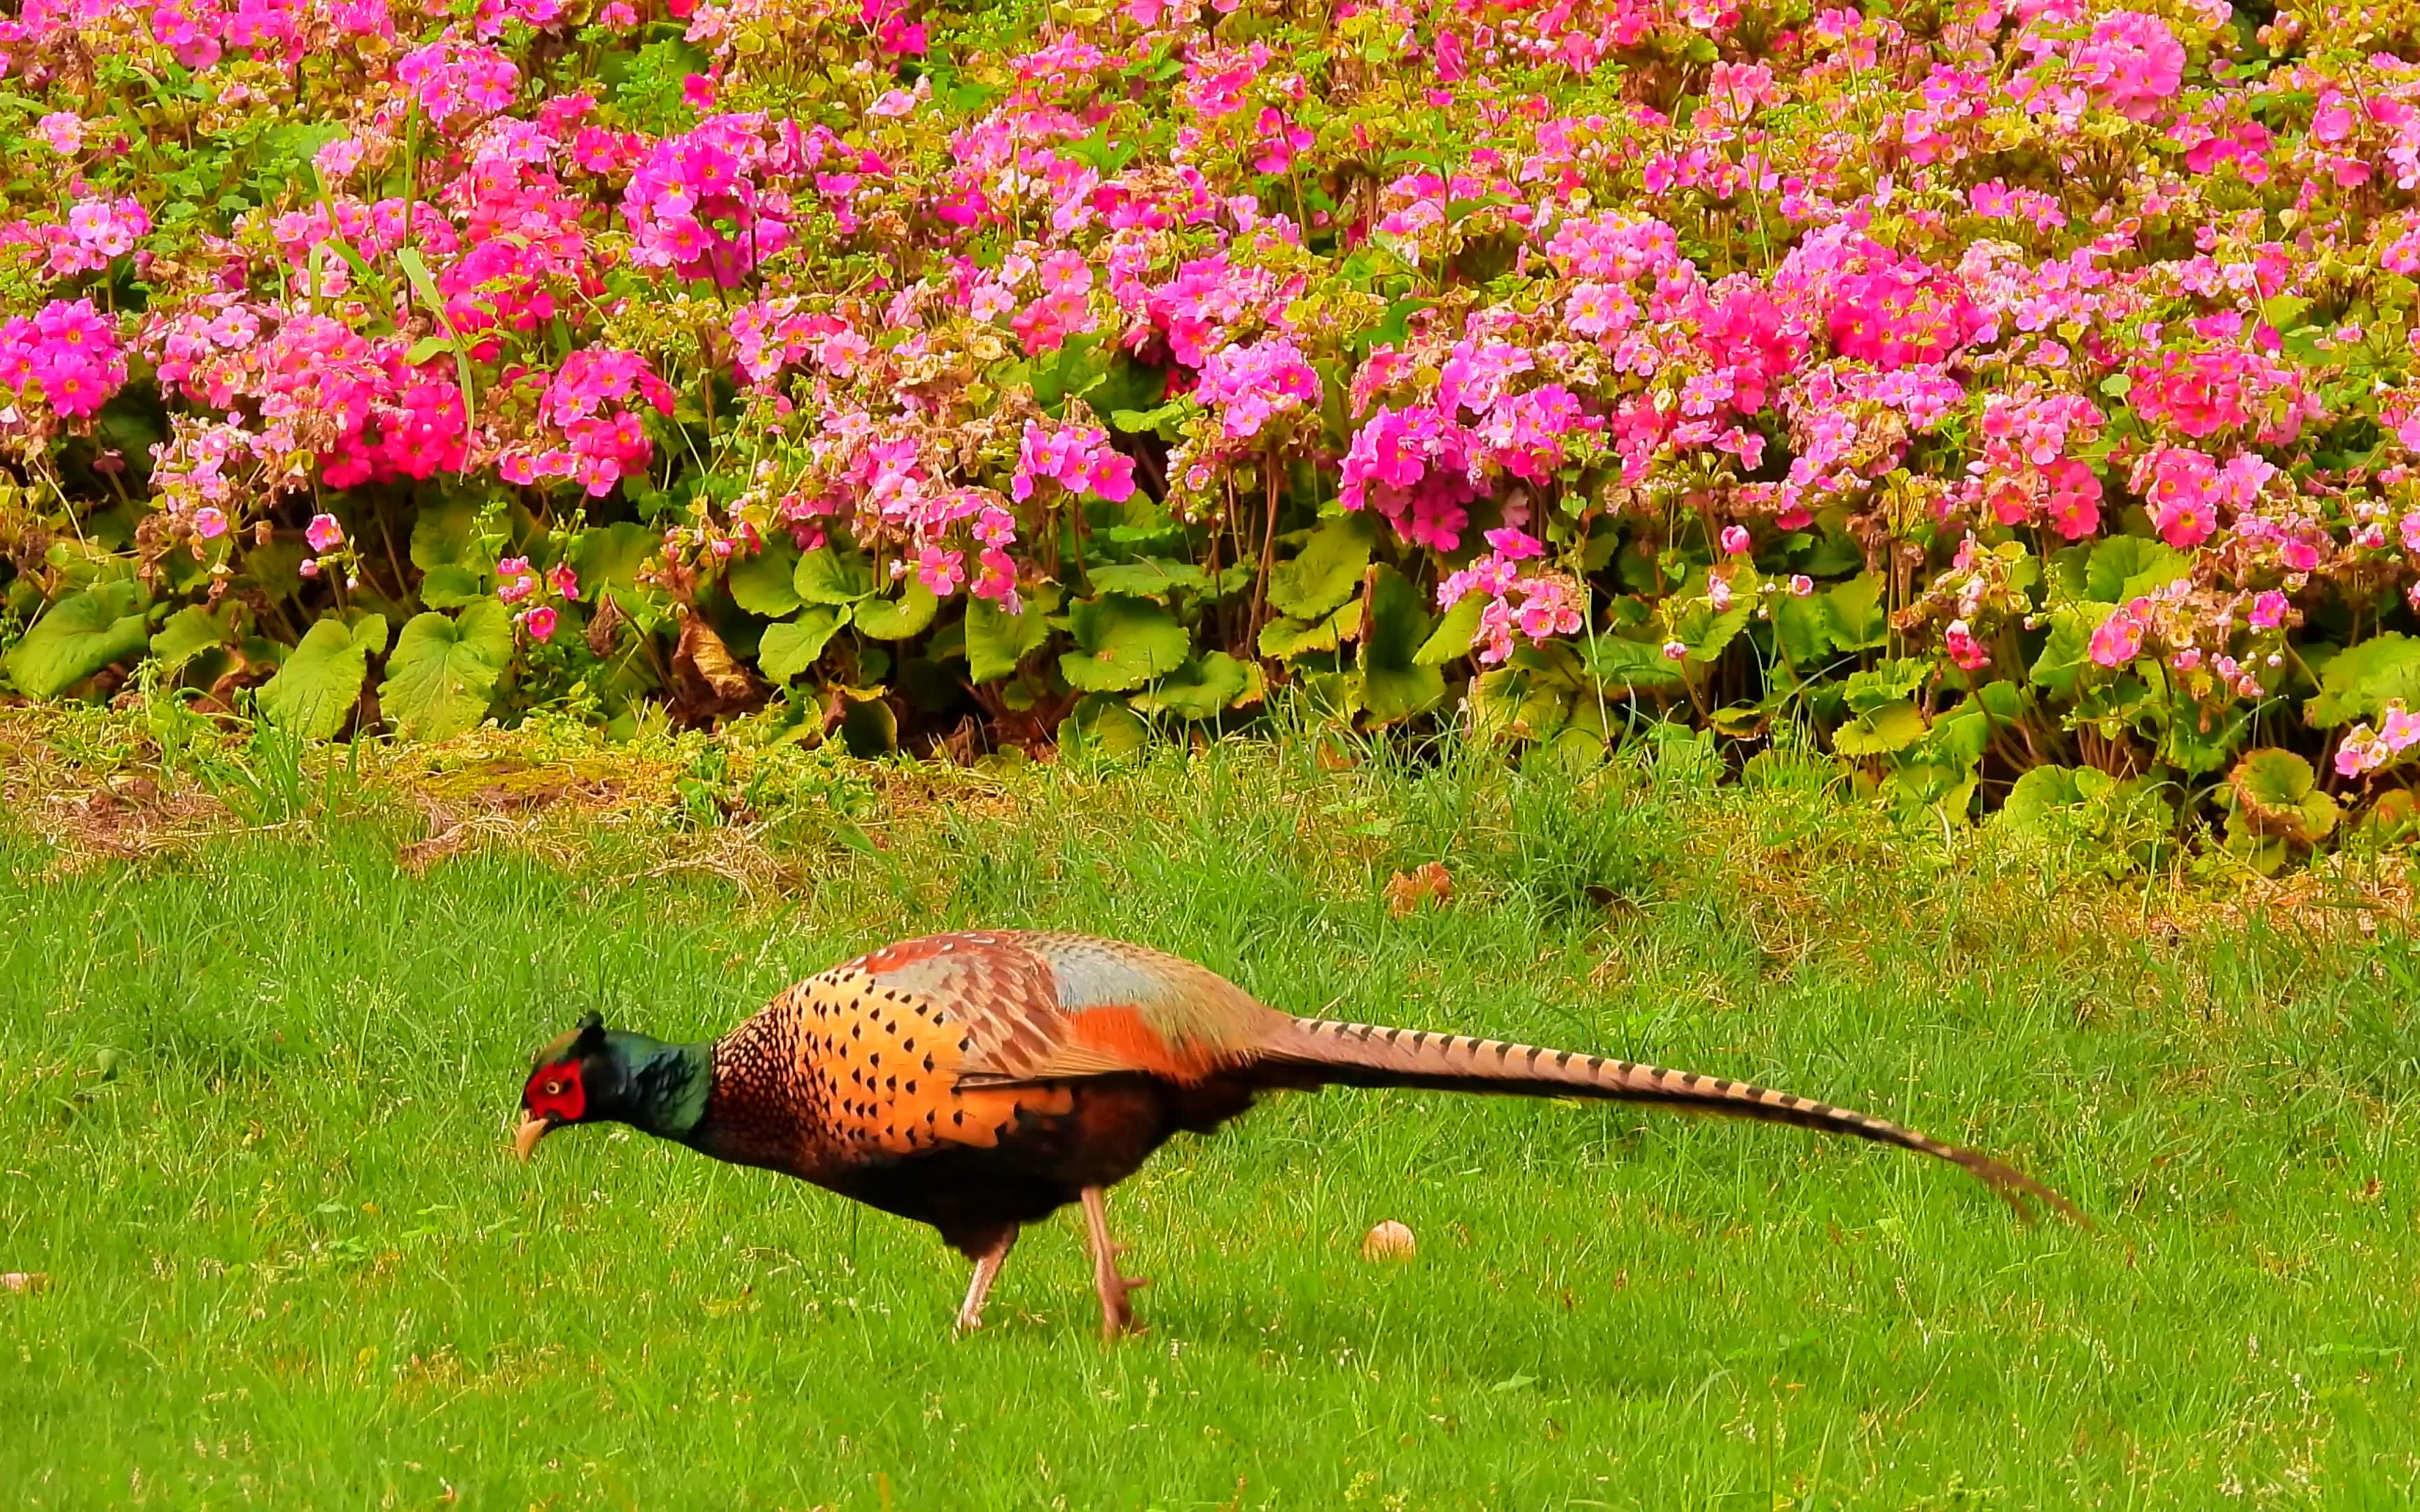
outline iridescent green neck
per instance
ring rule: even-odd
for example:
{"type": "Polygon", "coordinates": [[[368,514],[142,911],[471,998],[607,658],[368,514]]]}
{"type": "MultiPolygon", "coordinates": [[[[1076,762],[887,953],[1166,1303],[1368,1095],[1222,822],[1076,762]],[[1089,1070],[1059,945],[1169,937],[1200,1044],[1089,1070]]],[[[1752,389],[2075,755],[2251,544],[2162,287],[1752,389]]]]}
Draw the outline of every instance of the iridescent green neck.
{"type": "Polygon", "coordinates": [[[712,1087],[713,1045],[711,1041],[674,1044],[627,1031],[607,1031],[607,1049],[621,1075],[607,1116],[664,1138],[686,1141],[703,1119],[712,1087]]]}

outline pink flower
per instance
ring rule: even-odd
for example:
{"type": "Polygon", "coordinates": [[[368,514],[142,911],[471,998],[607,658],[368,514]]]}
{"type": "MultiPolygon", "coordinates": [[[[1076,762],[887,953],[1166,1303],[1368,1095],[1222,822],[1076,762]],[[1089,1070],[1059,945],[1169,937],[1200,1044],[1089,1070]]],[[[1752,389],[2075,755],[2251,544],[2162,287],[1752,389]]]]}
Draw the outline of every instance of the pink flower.
{"type": "Polygon", "coordinates": [[[2288,607],[2288,599],[2285,594],[2276,590],[2267,590],[2256,595],[2249,618],[2251,625],[2256,631],[2274,628],[2282,623],[2288,607]]]}
{"type": "Polygon", "coordinates": [[[1792,575],[1789,580],[1789,591],[1793,597],[1806,598],[1813,594],[1815,586],[1811,578],[1804,574],[1792,575]]]}
{"type": "Polygon", "coordinates": [[[1945,636],[1945,647],[1955,663],[1963,670],[1971,671],[1989,664],[1991,658],[1989,651],[1973,634],[1966,621],[1960,619],[1950,622],[1945,636]]]}
{"type": "Polygon", "coordinates": [[[535,640],[548,641],[556,629],[558,621],[557,611],[550,606],[538,606],[529,609],[520,616],[520,622],[535,640]]]}
{"type": "Polygon", "coordinates": [[[579,583],[576,570],[567,563],[558,563],[549,570],[548,579],[554,592],[565,600],[577,601],[580,596],[579,583]]]}
{"type": "Polygon", "coordinates": [[[517,603],[530,596],[536,588],[537,579],[525,556],[501,559],[496,567],[497,585],[496,594],[499,600],[507,604],[517,603]]]}
{"type": "Polygon", "coordinates": [[[1726,555],[1744,555],[1751,549],[1752,540],[1750,533],[1744,526],[1731,525],[1722,528],[1719,538],[1722,550],[1726,555]]]}
{"type": "Polygon", "coordinates": [[[323,554],[342,544],[345,538],[342,527],[333,515],[321,513],[314,516],[305,530],[305,540],[314,551],[323,554]]]}
{"type": "Polygon", "coordinates": [[[34,132],[54,151],[62,155],[72,155],[81,149],[84,141],[85,124],[79,116],[68,112],[56,112],[41,116],[34,132]]]}
{"type": "Polygon", "coordinates": [[[2091,635],[2088,653],[2095,663],[2105,668],[2116,668],[2131,662],[2139,654],[2145,627],[2127,609],[2121,607],[2114,611],[2091,635]]]}
{"type": "Polygon", "coordinates": [[[229,522],[223,511],[213,506],[203,506],[195,511],[193,519],[193,527],[196,537],[205,540],[215,539],[226,533],[229,522]]]}
{"type": "Polygon", "coordinates": [[[1688,649],[1684,643],[1678,640],[1672,640],[1666,642],[1662,649],[1664,656],[1669,660],[1677,662],[1685,658],[1688,649]]]}

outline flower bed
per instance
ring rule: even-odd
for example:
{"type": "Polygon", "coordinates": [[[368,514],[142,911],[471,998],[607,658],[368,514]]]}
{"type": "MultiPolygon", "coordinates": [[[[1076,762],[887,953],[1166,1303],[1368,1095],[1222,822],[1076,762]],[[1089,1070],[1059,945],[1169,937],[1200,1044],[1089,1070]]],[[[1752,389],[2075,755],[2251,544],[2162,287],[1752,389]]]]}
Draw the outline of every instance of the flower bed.
{"type": "Polygon", "coordinates": [[[30,0],[0,31],[10,218],[0,228],[0,381],[8,677],[27,696],[107,692],[134,667],[323,737],[376,724],[427,737],[544,704],[628,722],[655,702],[700,721],[788,696],[797,718],[859,747],[1139,739],[1147,726],[1248,719],[1281,684],[1365,726],[1454,717],[1527,740],[1596,743],[1642,718],[1683,717],[1752,751],[1814,745],[1913,810],[2118,802],[2224,814],[2234,843],[2271,858],[2334,834],[2350,809],[2400,827],[2420,691],[2420,406],[2407,383],[2420,260],[2420,38],[2391,9],[2252,16],[2211,3],[1735,9],[1704,0],[1458,7],[1185,3],[910,12],[892,0],[489,0],[426,10],[380,0],[30,0]]]}

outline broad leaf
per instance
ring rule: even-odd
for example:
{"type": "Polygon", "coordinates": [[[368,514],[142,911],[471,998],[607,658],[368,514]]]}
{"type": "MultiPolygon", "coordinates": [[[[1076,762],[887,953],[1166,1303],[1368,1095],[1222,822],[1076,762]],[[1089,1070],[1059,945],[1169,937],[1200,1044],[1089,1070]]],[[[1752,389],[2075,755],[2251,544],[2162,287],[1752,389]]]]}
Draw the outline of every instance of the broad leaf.
{"type": "Polygon", "coordinates": [[[2247,752],[2230,774],[2229,780],[2237,813],[2253,834],[2309,845],[2334,830],[2340,813],[2335,799],[2317,788],[2316,775],[2308,762],[2295,753],[2274,748],[2247,752]]]}
{"type": "Polygon", "coordinates": [[[468,607],[458,621],[437,611],[423,612],[406,625],[397,640],[380,690],[381,709],[406,738],[439,741],[474,727],[485,715],[514,648],[508,610],[491,598],[468,607]]]}
{"type": "Polygon", "coordinates": [[[2139,595],[2149,594],[2190,572],[2192,557],[2160,542],[2142,537],[2121,535],[2105,538],[2093,546],[2085,569],[2084,597],[2098,603],[2119,604],[2139,595]]]}
{"type": "Polygon", "coordinates": [[[1683,683],[1684,676],[1682,664],[1667,656],[1660,643],[1642,642],[1617,636],[1600,634],[1585,646],[1584,664],[1589,675],[1609,693],[1619,688],[1626,694],[1645,689],[1670,688],[1683,683]]]}
{"type": "Polygon", "coordinates": [[[734,601],[747,612],[777,619],[798,609],[803,602],[793,582],[800,553],[786,535],[777,532],[768,540],[764,549],[731,565],[725,582],[734,601]]]}
{"type": "Polygon", "coordinates": [[[138,582],[121,579],[59,599],[8,653],[4,665],[19,689],[32,698],[48,699],[116,662],[140,656],[148,647],[145,596],[138,582]]]}
{"type": "Polygon", "coordinates": [[[1078,648],[1060,657],[1062,674],[1072,687],[1088,692],[1126,691],[1175,670],[1190,656],[1190,638],[1166,609],[1151,601],[1121,595],[1105,595],[1073,604],[1070,609],[1071,627],[1078,648]]]}
{"type": "Polygon", "coordinates": [[[939,611],[939,599],[919,577],[912,575],[907,578],[901,596],[896,599],[867,599],[855,606],[855,625],[863,634],[876,640],[897,640],[908,639],[929,627],[939,611]]]}
{"type": "Polygon", "coordinates": [[[1241,699],[1253,680],[1258,668],[1222,652],[1215,652],[1183,666],[1145,692],[1138,692],[1130,702],[1135,707],[1152,713],[1168,712],[1188,719],[1211,719],[1241,699]]]}
{"type": "Polygon", "coordinates": [[[624,521],[586,530],[580,534],[570,557],[584,595],[592,595],[602,587],[629,588],[635,584],[637,573],[661,547],[661,534],[637,523],[624,521]]]}
{"type": "Polygon", "coordinates": [[[1089,584],[1095,593],[1121,593],[1165,602],[1176,590],[1202,591],[1209,587],[1208,579],[1201,568],[1186,563],[1152,558],[1134,563],[1113,563],[1091,567],[1086,574],[1089,584]]]}
{"type": "Polygon", "coordinates": [[[1883,602],[1885,580],[1880,574],[1868,573],[1826,591],[1836,646],[1842,650],[1864,649],[1883,644],[1887,635],[1888,612],[1883,602]]]}
{"type": "Polygon", "coordinates": [[[1421,666],[1440,666],[1470,654],[1487,601],[1485,594],[1468,593],[1442,616],[1435,628],[1415,655],[1415,661],[1421,666]]]}
{"type": "Polygon", "coordinates": [[[1361,641],[1360,662],[1364,705],[1376,723],[1390,723],[1422,712],[1442,699],[1447,687],[1438,667],[1420,663],[1417,656],[1430,632],[1430,618],[1422,607],[1419,591],[1393,568],[1381,566],[1373,574],[1368,625],[1361,641]]]}
{"type": "Polygon", "coordinates": [[[1060,745],[1109,757],[1127,757],[1140,753],[1149,744],[1150,727],[1121,701],[1106,694],[1094,694],[1081,699],[1058,729],[1060,745]]]}
{"type": "Polygon", "coordinates": [[[812,666],[839,629],[849,621],[850,610],[828,605],[809,609],[795,620],[768,626],[760,639],[757,660],[762,674],[778,683],[786,683],[812,666]]]}
{"type": "Polygon", "coordinates": [[[2089,655],[2090,640],[2094,628],[2106,617],[2112,606],[2102,604],[2067,605],[2050,611],[2050,632],[2028,673],[2031,682],[2055,697],[2066,698],[2073,693],[2078,677],[2091,664],[2089,655]]]}
{"type": "Polygon", "coordinates": [[[1267,602],[1288,617],[1311,623],[1325,617],[1355,594],[1361,583],[1377,533],[1374,521],[1364,512],[1351,512],[1316,529],[1295,556],[1276,564],[1271,573],[1267,602]]]}
{"type": "Polygon", "coordinates": [[[800,600],[809,604],[848,605],[870,596],[876,591],[871,563],[860,553],[827,546],[801,555],[794,571],[794,588],[800,600]]]}
{"type": "Polygon", "coordinates": [[[186,607],[169,617],[150,641],[150,653],[160,661],[163,671],[173,675],[197,654],[230,643],[236,637],[237,601],[227,600],[216,612],[197,605],[186,607]]]}
{"type": "Polygon", "coordinates": [[[1042,645],[1049,633],[1039,608],[1030,604],[1013,616],[993,600],[975,597],[970,601],[963,620],[970,680],[981,685],[1012,674],[1026,655],[1042,645]]]}
{"type": "Polygon", "coordinates": [[[1356,638],[1360,631],[1363,604],[1356,597],[1316,622],[1308,623],[1289,617],[1275,618],[1264,625],[1256,641],[1260,656],[1285,661],[1308,655],[1336,652],[1343,641],[1356,638]]]}
{"type": "Polygon", "coordinates": [[[1839,625],[1829,595],[1810,594],[1805,597],[1784,594],[1774,601],[1771,612],[1776,644],[1800,677],[1818,672],[1838,640],[1839,625]]]}
{"type": "Polygon", "coordinates": [[[383,616],[372,613],[349,627],[333,616],[317,621],[257,695],[259,708],[271,724],[314,740],[327,739],[339,732],[358,701],[367,673],[367,656],[386,651],[389,628],[383,616]]]}
{"type": "Polygon", "coordinates": [[[1882,705],[1839,727],[1833,735],[1834,749],[1842,756],[1862,757],[1900,751],[1925,736],[1928,728],[1920,710],[1910,701],[1882,705]]]}
{"type": "Polygon", "coordinates": [[[2420,706],[2420,640],[2397,632],[2386,632],[2366,639],[2330,658],[2321,671],[2321,691],[2305,705],[2304,717],[2313,728],[2332,728],[2358,718],[2378,718],[2388,702],[2401,699],[2408,706],[2420,706]]]}

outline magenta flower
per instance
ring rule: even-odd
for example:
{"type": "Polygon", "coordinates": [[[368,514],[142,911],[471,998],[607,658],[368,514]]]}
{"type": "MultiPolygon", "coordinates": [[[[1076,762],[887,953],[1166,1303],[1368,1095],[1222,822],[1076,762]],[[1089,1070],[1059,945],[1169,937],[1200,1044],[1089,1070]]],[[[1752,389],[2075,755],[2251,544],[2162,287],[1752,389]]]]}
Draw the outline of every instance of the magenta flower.
{"type": "Polygon", "coordinates": [[[559,596],[568,601],[577,601],[580,596],[580,587],[576,571],[568,563],[557,563],[549,570],[548,579],[551,586],[559,596]]]}
{"type": "Polygon", "coordinates": [[[2249,618],[2251,625],[2256,630],[2273,629],[2282,624],[2288,606],[2288,596],[2278,590],[2266,590],[2256,595],[2249,618]]]}
{"type": "Polygon", "coordinates": [[[215,506],[203,506],[195,511],[193,519],[193,527],[196,537],[205,540],[212,540],[225,534],[228,529],[228,520],[224,512],[215,506]]]}
{"type": "Polygon", "coordinates": [[[2131,662],[2139,653],[2144,635],[2144,625],[2126,607],[2114,610],[2091,635],[2088,650],[2091,660],[2103,668],[2116,668],[2131,662]]]}
{"type": "Polygon", "coordinates": [[[1989,664],[1991,658],[1989,651],[1973,634],[1967,621],[1959,619],[1951,622],[1945,635],[1945,648],[1958,666],[1963,670],[1972,671],[1989,664]]]}
{"type": "Polygon", "coordinates": [[[306,542],[314,552],[325,554],[344,543],[345,535],[342,527],[333,515],[321,513],[314,516],[307,526],[304,534],[306,542]]]}
{"type": "Polygon", "coordinates": [[[525,557],[512,557],[500,560],[496,568],[497,584],[496,596],[502,603],[512,604],[526,599],[535,591],[538,579],[525,557]]]}
{"type": "Polygon", "coordinates": [[[1749,532],[1744,527],[1737,525],[1723,527],[1719,536],[1721,548],[1726,555],[1745,555],[1752,548],[1752,539],[1749,532]]]}
{"type": "Polygon", "coordinates": [[[556,629],[558,622],[557,610],[549,606],[538,606],[526,610],[520,617],[521,623],[533,639],[541,642],[549,640],[556,629]]]}
{"type": "Polygon", "coordinates": [[[56,112],[41,116],[35,129],[35,134],[54,151],[62,155],[72,155],[82,148],[85,133],[85,123],[77,115],[66,112],[56,112]]]}
{"type": "Polygon", "coordinates": [[[1792,575],[1788,584],[1790,594],[1795,598],[1807,598],[1814,593],[1815,586],[1811,578],[1804,574],[1792,575]]]}

